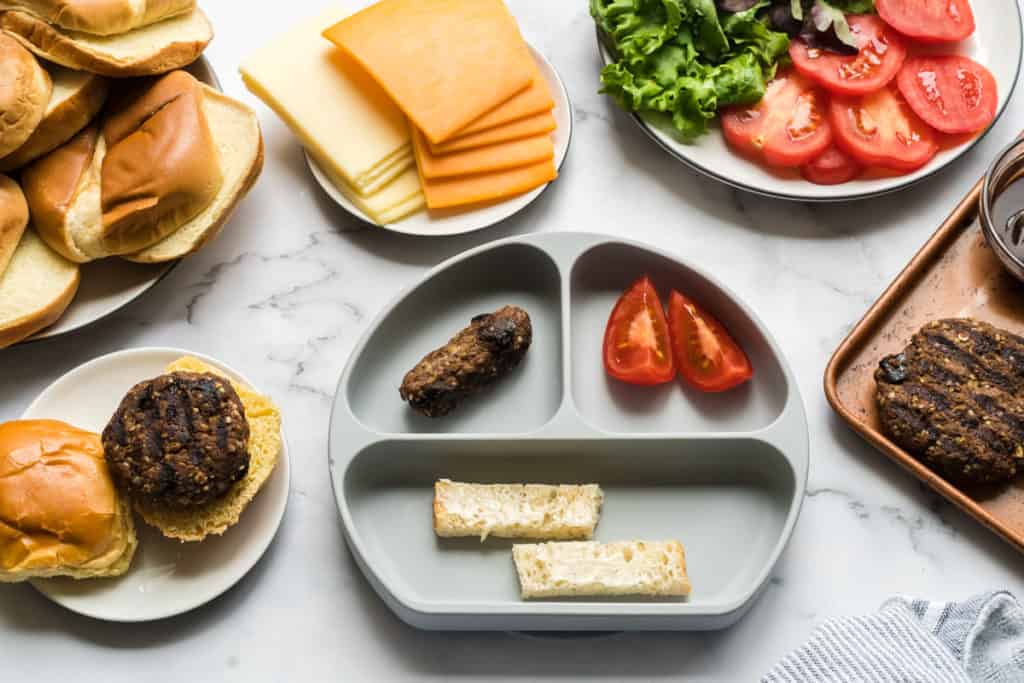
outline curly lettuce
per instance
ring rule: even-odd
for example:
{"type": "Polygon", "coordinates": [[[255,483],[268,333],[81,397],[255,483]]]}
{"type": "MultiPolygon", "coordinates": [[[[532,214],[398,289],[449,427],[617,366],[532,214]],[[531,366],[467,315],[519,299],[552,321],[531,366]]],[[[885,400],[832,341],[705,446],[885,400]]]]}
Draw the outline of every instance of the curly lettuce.
{"type": "Polygon", "coordinates": [[[602,92],[610,94],[628,111],[657,112],[670,116],[675,129],[684,141],[691,141],[704,134],[719,108],[730,105],[755,103],[763,97],[767,83],[774,75],[777,64],[787,54],[789,39],[785,33],[772,30],[759,15],[770,3],[766,0],[757,1],[742,11],[720,13],[714,0],[590,0],[591,14],[611,44],[616,60],[601,71],[602,92]]]}

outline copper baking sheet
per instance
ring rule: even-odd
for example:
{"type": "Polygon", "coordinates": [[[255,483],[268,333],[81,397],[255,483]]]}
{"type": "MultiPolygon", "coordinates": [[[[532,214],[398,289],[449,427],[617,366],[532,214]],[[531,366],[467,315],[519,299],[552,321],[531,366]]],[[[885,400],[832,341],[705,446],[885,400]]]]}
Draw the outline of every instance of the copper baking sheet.
{"type": "Polygon", "coordinates": [[[833,356],[825,374],[825,391],[830,404],[848,424],[874,446],[913,475],[1024,552],[1024,482],[1020,478],[1012,485],[974,490],[959,489],[943,480],[886,437],[881,430],[876,408],[874,372],[882,357],[900,351],[919,328],[933,319],[973,316],[1024,336],[1024,287],[1006,271],[986,242],[976,216],[981,187],[980,181],[857,325],[833,356]]]}

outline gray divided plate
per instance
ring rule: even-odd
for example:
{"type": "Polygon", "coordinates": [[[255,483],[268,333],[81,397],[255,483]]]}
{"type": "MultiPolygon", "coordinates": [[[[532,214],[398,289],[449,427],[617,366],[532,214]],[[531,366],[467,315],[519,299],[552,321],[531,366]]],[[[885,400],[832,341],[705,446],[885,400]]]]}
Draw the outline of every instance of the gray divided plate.
{"type": "Polygon", "coordinates": [[[383,311],[358,344],[338,385],[330,426],[330,473],[346,537],[355,559],[381,598],[407,623],[423,629],[560,630],[690,630],[723,628],[739,620],[765,585],[796,523],[806,483],[809,447],[806,417],[794,376],[764,325],[724,287],[696,268],[656,250],[608,236],[565,232],[511,238],[479,247],[443,263],[383,311]],[[439,478],[476,482],[600,483],[606,494],[596,540],[680,540],[684,545],[694,593],[686,600],[589,599],[521,601],[508,540],[438,539],[432,531],[433,482],[439,478]],[[677,382],[653,388],[629,387],[606,378],[600,355],[605,323],[619,295],[644,272],[650,275],[664,297],[673,287],[688,294],[719,318],[748,352],[756,372],[751,384],[721,395],[701,394],[677,382]],[[416,415],[401,401],[397,390],[405,373],[429,351],[445,343],[475,315],[507,304],[521,305],[533,318],[534,342],[523,364],[497,385],[464,403],[449,417],[433,420],[416,415]]]}

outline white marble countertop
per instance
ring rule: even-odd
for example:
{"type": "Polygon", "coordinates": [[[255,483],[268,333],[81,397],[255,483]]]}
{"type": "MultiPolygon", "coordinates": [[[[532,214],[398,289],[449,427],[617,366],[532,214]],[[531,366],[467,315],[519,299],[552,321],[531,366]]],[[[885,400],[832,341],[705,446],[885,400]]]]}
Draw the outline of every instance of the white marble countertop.
{"type": "Polygon", "coordinates": [[[1020,591],[1024,559],[997,537],[922,487],[853,434],[831,412],[821,390],[824,367],[843,336],[978,178],[996,151],[1024,126],[1024,98],[1019,92],[989,137],[951,169],[907,192],[861,204],[817,206],[766,200],[734,191],[685,169],[658,149],[598,90],[598,58],[585,0],[509,0],[528,37],[559,69],[575,102],[576,134],[560,180],[528,210],[491,230],[455,239],[412,239],[358,227],[322,195],[305,170],[300,150],[284,126],[243,87],[236,71],[241,57],[280,28],[334,0],[292,0],[269,11],[255,9],[260,3],[205,0],[218,34],[207,53],[229,93],[256,106],[265,131],[267,159],[263,176],[224,234],[209,248],[183,264],[141,302],[82,334],[0,353],[0,419],[15,419],[40,390],[65,371],[96,356],[129,346],[177,346],[211,354],[242,370],[281,403],[291,444],[293,479],[289,510],[275,544],[254,571],[226,596],[189,615],[152,625],[121,626],[77,617],[50,603],[28,586],[0,587],[0,679],[7,681],[280,681],[417,679],[562,680],[587,677],[621,680],[751,681],[807,636],[815,622],[825,616],[868,612],[897,592],[950,600],[998,586],[1020,591]],[[472,246],[517,233],[571,229],[611,233],[645,241],[700,262],[748,301],[776,336],[796,372],[809,416],[812,459],[808,497],[793,538],[765,594],[741,623],[723,633],[639,634],[577,639],[544,639],[492,633],[448,634],[418,632],[397,621],[363,579],[344,545],[327,473],[327,424],[335,384],[353,345],[379,308],[431,266],[472,246]]]}

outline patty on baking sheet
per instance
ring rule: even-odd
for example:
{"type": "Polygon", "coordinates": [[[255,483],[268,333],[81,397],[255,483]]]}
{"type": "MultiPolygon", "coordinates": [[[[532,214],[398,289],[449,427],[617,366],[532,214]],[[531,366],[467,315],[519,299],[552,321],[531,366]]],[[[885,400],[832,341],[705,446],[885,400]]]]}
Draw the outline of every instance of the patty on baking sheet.
{"type": "Polygon", "coordinates": [[[102,439],[107,461],[118,485],[134,497],[171,508],[188,508],[205,504],[223,495],[248,473],[250,457],[248,451],[249,427],[240,398],[227,380],[212,374],[176,372],[139,383],[128,392],[103,432],[102,439]]]}
{"type": "Polygon", "coordinates": [[[1024,339],[986,323],[970,319],[947,319],[928,323],[916,334],[903,352],[883,359],[876,371],[877,397],[882,425],[893,440],[948,480],[965,484],[982,484],[1004,482],[1013,478],[1024,463],[1024,339]]]}

